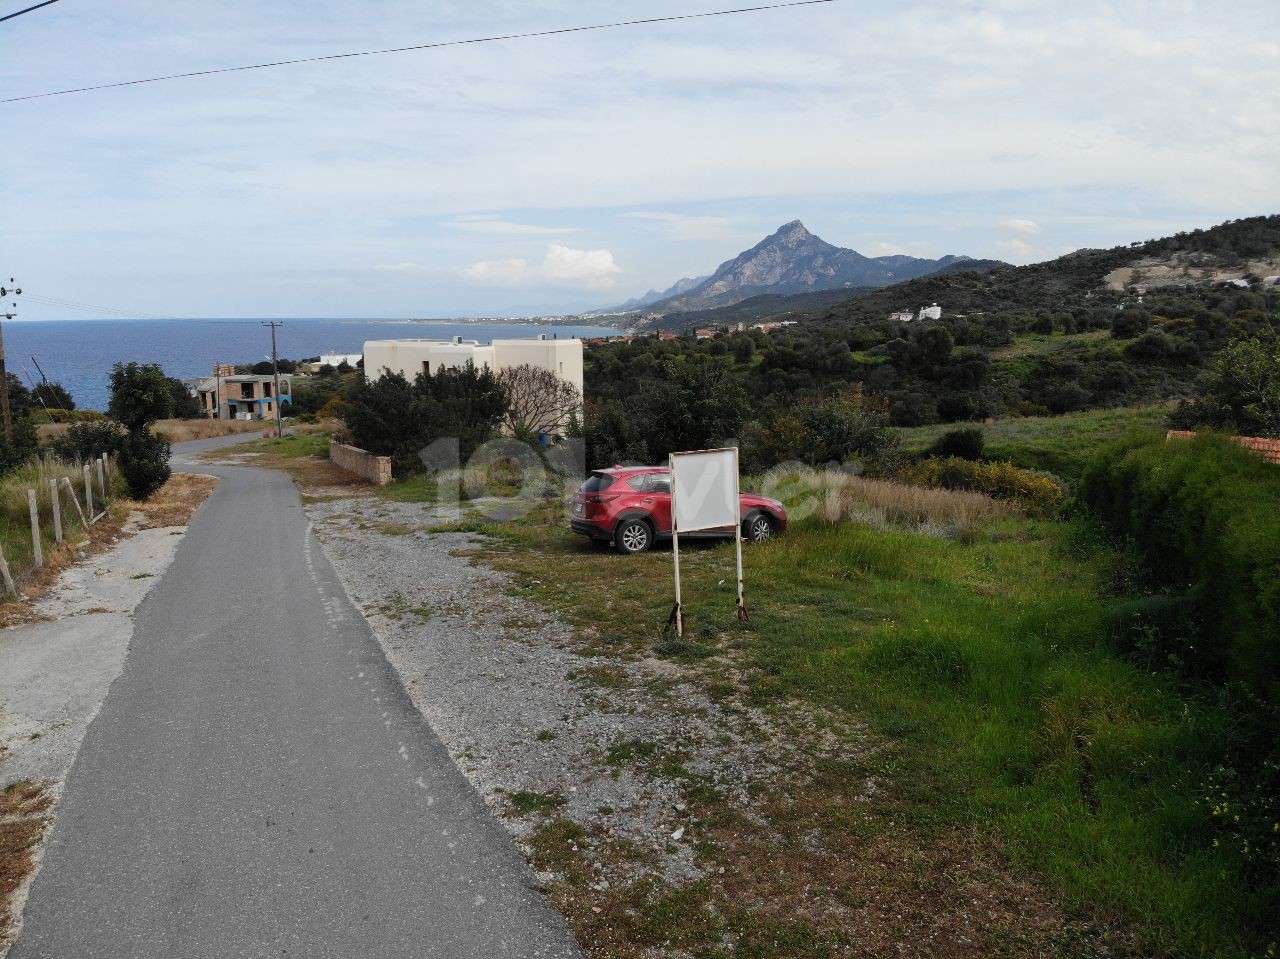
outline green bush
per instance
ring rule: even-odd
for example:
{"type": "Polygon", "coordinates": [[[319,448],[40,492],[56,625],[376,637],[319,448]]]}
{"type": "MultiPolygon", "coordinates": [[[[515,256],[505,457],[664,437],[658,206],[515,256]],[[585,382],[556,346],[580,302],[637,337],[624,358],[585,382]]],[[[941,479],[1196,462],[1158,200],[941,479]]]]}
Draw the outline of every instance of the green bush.
{"type": "Polygon", "coordinates": [[[34,455],[38,448],[38,441],[34,423],[29,416],[12,418],[13,442],[6,442],[4,435],[0,432],[0,476],[23,465],[34,455]]]}
{"type": "Polygon", "coordinates": [[[97,421],[78,422],[70,426],[67,431],[51,445],[57,456],[67,461],[83,463],[98,458],[103,454],[114,455],[119,452],[126,438],[126,432],[114,421],[105,419],[97,421]]]}
{"type": "Polygon", "coordinates": [[[460,370],[443,369],[433,373],[419,373],[412,383],[402,374],[386,372],[372,383],[362,377],[342,407],[342,414],[356,445],[373,454],[391,456],[397,475],[422,471],[424,467],[447,468],[458,464],[428,464],[420,457],[439,440],[457,439],[459,461],[465,463],[480,445],[493,436],[506,409],[505,391],[492,372],[469,363],[460,370]]]}
{"type": "Polygon", "coordinates": [[[953,457],[976,461],[982,459],[985,442],[983,430],[976,428],[962,428],[949,431],[940,436],[928,449],[929,455],[937,457],[953,457]]]}
{"type": "Polygon", "coordinates": [[[1154,595],[1120,604],[1111,614],[1112,636],[1124,652],[1146,665],[1171,667],[1187,678],[1208,683],[1233,716],[1231,736],[1221,744],[1218,764],[1201,777],[1203,817],[1212,829],[1214,847],[1238,860],[1238,869],[1260,888],[1276,888],[1280,880],[1280,641],[1280,469],[1222,436],[1203,434],[1193,440],[1131,439],[1104,449],[1084,472],[1079,498],[1135,560],[1154,595]]]}
{"type": "Polygon", "coordinates": [[[1064,499],[1063,486],[1050,476],[1022,469],[1007,462],[997,463],[977,462],[952,456],[944,459],[928,458],[905,467],[900,473],[899,478],[912,484],[986,493],[996,499],[1012,502],[1030,514],[1048,516],[1057,512],[1064,499]]]}
{"type": "Polygon", "coordinates": [[[1202,435],[1189,442],[1137,437],[1104,448],[1082,475],[1080,500],[1116,539],[1130,547],[1154,591],[1191,598],[1200,623],[1188,669],[1200,678],[1237,681],[1273,704],[1280,693],[1280,470],[1222,436],[1202,435]]]}
{"type": "Polygon", "coordinates": [[[857,461],[878,470],[896,461],[899,456],[899,440],[881,409],[857,397],[840,397],[801,403],[776,413],[765,422],[750,425],[744,433],[741,444],[744,467],[748,472],[761,472],[780,463],[800,462],[810,466],[857,461]]]}
{"type": "Polygon", "coordinates": [[[118,467],[125,480],[130,496],[137,500],[146,500],[166,483],[172,473],[169,464],[170,444],[164,437],[153,433],[146,428],[129,433],[123,440],[117,459],[118,467]]]}

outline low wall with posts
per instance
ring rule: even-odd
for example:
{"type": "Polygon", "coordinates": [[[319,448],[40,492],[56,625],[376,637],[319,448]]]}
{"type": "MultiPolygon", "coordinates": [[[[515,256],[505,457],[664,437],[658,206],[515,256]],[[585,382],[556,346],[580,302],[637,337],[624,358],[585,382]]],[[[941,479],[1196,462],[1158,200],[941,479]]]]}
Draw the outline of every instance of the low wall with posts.
{"type": "Polygon", "coordinates": [[[336,442],[331,440],[329,454],[330,460],[341,469],[361,477],[372,483],[381,486],[389,484],[392,479],[391,458],[386,456],[376,456],[358,448],[336,442]]]}

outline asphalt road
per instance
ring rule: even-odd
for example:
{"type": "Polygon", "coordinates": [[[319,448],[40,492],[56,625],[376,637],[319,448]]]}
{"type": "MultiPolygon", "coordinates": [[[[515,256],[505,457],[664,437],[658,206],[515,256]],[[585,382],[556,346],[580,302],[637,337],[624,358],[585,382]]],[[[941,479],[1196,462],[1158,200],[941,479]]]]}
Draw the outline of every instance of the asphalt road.
{"type": "MultiPolygon", "coordinates": [[[[410,701],[357,610],[352,607],[312,533],[292,481],[265,469],[200,466],[223,481],[195,516],[171,566],[137,610],[130,652],[75,760],[12,959],[302,957],[452,957],[566,957],[580,955],[569,930],[533,887],[533,875],[410,701]]],[[[228,442],[214,440],[174,447],[177,457],[228,442]]]]}

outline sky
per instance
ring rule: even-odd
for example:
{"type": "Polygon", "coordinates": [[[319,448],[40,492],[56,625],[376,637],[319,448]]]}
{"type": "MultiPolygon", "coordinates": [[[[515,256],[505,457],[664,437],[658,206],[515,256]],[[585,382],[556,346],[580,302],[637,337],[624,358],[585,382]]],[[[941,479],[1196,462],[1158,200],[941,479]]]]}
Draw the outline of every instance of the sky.
{"type": "MultiPolygon", "coordinates": [[[[793,218],[827,241],[868,254],[967,255],[1023,263],[1280,210],[1280,41],[1273,2],[1238,1],[1214,16],[1201,3],[833,2],[789,9],[292,66],[0,104],[0,272],[38,295],[153,316],[508,317],[598,308],[712,269],[793,218]]],[[[293,0],[230,5],[198,0],[65,0],[0,25],[0,97],[274,60],[723,9],[726,0],[469,0],[462,2],[293,0]]],[[[24,302],[23,320],[92,316],[24,302]]]]}

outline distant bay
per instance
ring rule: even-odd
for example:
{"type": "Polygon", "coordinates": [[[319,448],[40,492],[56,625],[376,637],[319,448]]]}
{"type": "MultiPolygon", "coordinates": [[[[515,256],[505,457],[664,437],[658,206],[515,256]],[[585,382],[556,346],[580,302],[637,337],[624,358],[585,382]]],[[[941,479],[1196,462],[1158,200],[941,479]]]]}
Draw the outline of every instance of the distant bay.
{"type": "MultiPolygon", "coordinates": [[[[134,361],[160,364],[168,375],[184,378],[210,374],[214,363],[252,364],[270,356],[270,332],[256,319],[175,319],[167,320],[132,320],[10,321],[3,328],[8,370],[29,386],[28,374],[38,382],[40,376],[31,359],[33,355],[49,380],[62,383],[82,409],[105,409],[108,401],[108,377],[113,363],[134,361]]],[[[615,336],[618,330],[586,326],[546,326],[528,323],[338,319],[287,319],[277,332],[279,356],[295,360],[327,353],[361,353],[365,340],[405,338],[448,338],[456,336],[487,342],[493,339],[534,337],[541,333],[563,337],[615,336]]]]}

